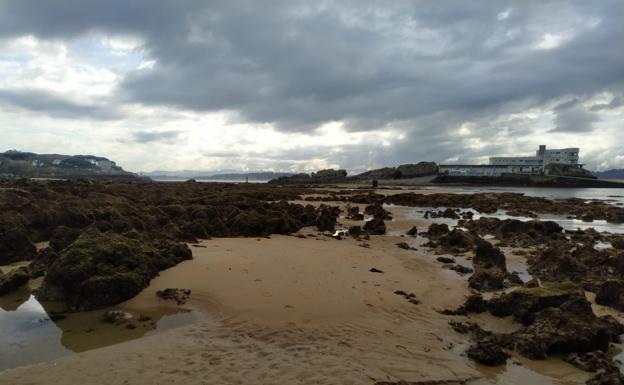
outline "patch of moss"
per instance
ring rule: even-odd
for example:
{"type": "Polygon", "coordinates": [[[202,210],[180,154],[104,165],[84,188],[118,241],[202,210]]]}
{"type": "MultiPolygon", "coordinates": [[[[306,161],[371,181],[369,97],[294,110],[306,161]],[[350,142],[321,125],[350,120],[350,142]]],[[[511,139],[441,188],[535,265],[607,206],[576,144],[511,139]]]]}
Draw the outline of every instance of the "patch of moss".
{"type": "Polygon", "coordinates": [[[113,305],[131,298],[139,292],[161,271],[193,256],[187,246],[163,240],[151,243],[113,233],[101,233],[95,228],[89,228],[69,246],[65,248],[51,265],[45,278],[40,294],[43,299],[64,301],[73,309],[93,309],[113,305]]]}

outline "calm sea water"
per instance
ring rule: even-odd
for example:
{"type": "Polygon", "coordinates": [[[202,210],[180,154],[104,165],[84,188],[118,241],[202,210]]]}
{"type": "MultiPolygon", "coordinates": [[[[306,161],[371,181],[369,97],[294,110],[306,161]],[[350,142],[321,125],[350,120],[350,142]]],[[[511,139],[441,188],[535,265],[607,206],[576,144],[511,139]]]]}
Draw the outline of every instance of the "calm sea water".
{"type": "Polygon", "coordinates": [[[426,186],[421,189],[428,192],[449,192],[461,194],[467,194],[484,192],[497,193],[507,192],[524,194],[528,196],[543,197],[550,199],[579,198],[586,200],[602,200],[615,205],[624,205],[624,188],[553,188],[531,187],[502,187],[486,186],[480,187],[426,186]]]}

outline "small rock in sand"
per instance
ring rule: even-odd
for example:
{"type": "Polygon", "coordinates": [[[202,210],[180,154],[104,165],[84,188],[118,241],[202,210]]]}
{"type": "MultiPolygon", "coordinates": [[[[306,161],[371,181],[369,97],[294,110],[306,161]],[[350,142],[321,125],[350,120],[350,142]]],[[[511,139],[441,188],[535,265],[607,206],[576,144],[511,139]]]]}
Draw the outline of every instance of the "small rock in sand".
{"type": "Polygon", "coordinates": [[[167,289],[157,291],[156,294],[159,298],[166,300],[175,300],[179,306],[185,303],[191,295],[191,290],[187,289],[171,288],[165,288],[167,289]]]}

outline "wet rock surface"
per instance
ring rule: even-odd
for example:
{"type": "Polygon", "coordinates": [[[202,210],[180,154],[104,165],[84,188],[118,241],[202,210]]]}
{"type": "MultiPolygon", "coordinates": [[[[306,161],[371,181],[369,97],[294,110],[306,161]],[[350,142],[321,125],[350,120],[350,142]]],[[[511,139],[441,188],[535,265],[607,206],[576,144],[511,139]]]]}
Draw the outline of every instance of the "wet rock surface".
{"type": "Polygon", "coordinates": [[[386,227],[385,223],[382,219],[378,218],[374,218],[366,222],[363,228],[368,234],[373,235],[382,235],[386,233],[386,227]]]}
{"type": "Polygon", "coordinates": [[[509,293],[505,293],[488,300],[475,296],[469,297],[464,305],[457,309],[442,312],[449,315],[462,315],[487,311],[498,317],[513,316],[514,321],[519,323],[523,326],[515,332],[497,334],[484,331],[476,324],[470,326],[460,323],[455,323],[451,325],[457,332],[470,333],[475,342],[469,350],[469,357],[485,364],[496,365],[501,364],[507,357],[505,350],[513,350],[531,359],[544,359],[552,355],[567,354],[567,360],[572,361],[584,370],[607,370],[614,365],[612,358],[606,354],[611,343],[619,342],[619,337],[624,331],[624,326],[611,316],[598,317],[594,313],[581,288],[572,283],[559,284],[550,283],[542,287],[518,289],[509,293]]]}
{"type": "Polygon", "coordinates": [[[574,298],[556,307],[550,307],[539,312],[534,315],[534,321],[527,326],[511,334],[508,344],[528,358],[537,359],[543,359],[552,354],[593,351],[597,350],[606,351],[610,343],[619,341],[619,335],[624,332],[624,327],[610,316],[598,317],[592,312],[590,303],[583,298],[574,298]]]}
{"type": "Polygon", "coordinates": [[[620,311],[624,311],[624,281],[618,280],[608,280],[603,283],[599,288],[595,299],[596,303],[603,305],[612,307],[620,311]]]}
{"type": "Polygon", "coordinates": [[[538,221],[534,220],[528,221],[522,221],[514,219],[507,219],[503,220],[496,218],[482,217],[477,220],[460,221],[458,225],[483,236],[488,234],[496,236],[500,241],[502,245],[508,246],[523,247],[532,246],[557,239],[564,240],[565,238],[562,227],[555,222],[549,221],[538,221]]]}
{"type": "Polygon", "coordinates": [[[191,289],[169,288],[165,288],[167,289],[157,291],[156,296],[164,300],[170,300],[175,301],[178,305],[182,305],[186,303],[190,297],[191,293],[191,289]]]}
{"type": "Polygon", "coordinates": [[[25,225],[26,219],[20,214],[3,211],[0,220],[0,265],[5,265],[13,262],[32,259],[36,253],[36,249],[32,242],[31,237],[25,225]]]}
{"type": "Polygon", "coordinates": [[[62,301],[75,310],[94,309],[113,305],[132,298],[148,285],[150,281],[160,271],[192,257],[190,249],[184,245],[165,240],[151,243],[143,242],[113,233],[102,233],[94,227],[85,232],[74,242],[60,253],[58,258],[50,265],[39,293],[40,298],[53,301],[62,301]]]}
{"type": "Polygon", "coordinates": [[[104,313],[101,317],[101,321],[103,322],[117,324],[121,324],[129,321],[133,318],[131,314],[120,310],[109,310],[104,313]]]}
{"type": "Polygon", "coordinates": [[[466,353],[468,357],[482,364],[490,366],[496,366],[504,364],[510,356],[503,349],[500,343],[497,342],[494,337],[478,339],[475,343],[470,346],[466,353]]]}
{"type": "MultiPolygon", "coordinates": [[[[198,239],[222,236],[267,236],[271,234],[291,234],[306,226],[316,225],[325,231],[333,231],[340,212],[339,207],[292,204],[286,201],[299,199],[302,192],[310,193],[315,190],[292,187],[287,189],[266,185],[251,185],[239,186],[231,184],[116,182],[0,180],[0,265],[31,259],[30,277],[46,276],[38,296],[44,300],[50,299],[66,301],[73,310],[97,308],[111,305],[132,297],[160,271],[190,257],[190,252],[186,246],[177,242],[194,242],[198,239]],[[49,241],[49,247],[37,252],[34,242],[49,241]]],[[[3,275],[3,290],[7,292],[26,280],[25,274],[3,275]]]]}
{"type": "Polygon", "coordinates": [[[31,273],[29,268],[25,267],[21,267],[10,272],[5,274],[0,271],[0,295],[7,294],[14,291],[29,281],[31,277],[31,273]]]}

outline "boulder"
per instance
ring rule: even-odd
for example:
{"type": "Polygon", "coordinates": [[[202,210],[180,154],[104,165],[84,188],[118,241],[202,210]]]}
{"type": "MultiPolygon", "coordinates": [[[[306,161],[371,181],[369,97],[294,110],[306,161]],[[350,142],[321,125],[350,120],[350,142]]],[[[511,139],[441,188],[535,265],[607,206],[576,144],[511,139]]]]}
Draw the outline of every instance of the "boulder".
{"type": "Polygon", "coordinates": [[[514,320],[526,325],[531,323],[536,313],[548,308],[555,308],[572,299],[585,299],[584,294],[582,289],[571,283],[567,282],[565,283],[544,283],[543,287],[527,288],[522,288],[493,298],[488,301],[486,306],[489,312],[494,315],[500,317],[513,316],[514,320]]]}
{"type": "Polygon", "coordinates": [[[24,224],[24,220],[22,216],[18,214],[12,214],[2,213],[0,220],[0,265],[6,265],[16,261],[29,260],[33,259],[36,254],[36,249],[30,239],[29,233],[24,224]]]}
{"type": "Polygon", "coordinates": [[[517,275],[508,273],[498,269],[481,269],[474,272],[468,280],[470,288],[480,291],[494,291],[503,289],[509,287],[522,284],[522,282],[517,275]]]}
{"type": "Polygon", "coordinates": [[[490,366],[498,366],[504,364],[510,356],[503,349],[501,345],[497,342],[495,338],[483,338],[472,344],[466,353],[468,357],[482,364],[490,366]]]}
{"type": "Polygon", "coordinates": [[[171,267],[184,260],[193,258],[190,249],[185,245],[168,241],[148,242],[127,238],[121,235],[112,233],[100,233],[95,229],[88,229],[68,247],[64,249],[50,266],[39,293],[42,300],[64,301],[71,309],[78,310],[95,309],[114,305],[134,297],[162,270],[171,267]]]}
{"type": "Polygon", "coordinates": [[[432,238],[439,238],[444,235],[450,232],[449,228],[447,224],[444,224],[432,223],[429,227],[426,233],[426,236],[431,239],[432,238]]]}
{"type": "Polygon", "coordinates": [[[348,206],[347,209],[347,216],[346,218],[350,220],[354,220],[359,221],[364,219],[364,215],[360,213],[359,206],[348,206]]]}
{"type": "Polygon", "coordinates": [[[340,209],[337,207],[333,207],[322,205],[319,209],[319,214],[315,222],[315,224],[319,231],[325,231],[334,232],[336,223],[338,218],[340,214],[340,209]]]}
{"type": "Polygon", "coordinates": [[[365,208],[364,213],[368,215],[370,215],[376,218],[384,220],[390,220],[393,218],[392,217],[388,211],[384,209],[381,205],[377,204],[373,204],[375,205],[370,205],[365,208]]]}
{"type": "Polygon", "coordinates": [[[442,256],[436,258],[437,261],[446,264],[451,264],[455,263],[455,260],[453,258],[442,256]]]}
{"type": "Polygon", "coordinates": [[[612,307],[620,311],[624,311],[624,281],[618,280],[609,280],[601,284],[595,298],[596,303],[603,305],[612,307]]]}
{"type": "Polygon", "coordinates": [[[156,296],[164,300],[173,300],[179,305],[185,304],[189,298],[191,293],[191,289],[167,288],[166,289],[157,291],[156,296]]]}
{"type": "Polygon", "coordinates": [[[507,271],[506,266],[506,260],[504,255],[499,248],[495,247],[489,242],[483,240],[478,243],[475,251],[475,255],[473,259],[473,266],[488,269],[494,268],[498,269],[502,271],[507,271]]]}
{"type": "Polygon", "coordinates": [[[363,228],[368,234],[373,235],[382,235],[386,233],[386,227],[385,223],[382,219],[376,218],[374,218],[366,222],[363,228]]]}
{"type": "Polygon", "coordinates": [[[107,310],[101,317],[101,321],[103,322],[117,324],[125,323],[133,318],[131,314],[120,310],[107,310]]]}
{"type": "Polygon", "coordinates": [[[460,264],[456,264],[449,268],[452,270],[456,271],[458,274],[463,275],[470,274],[474,272],[475,271],[471,268],[464,266],[460,264]]]}
{"type": "Polygon", "coordinates": [[[441,249],[442,251],[452,253],[462,253],[470,251],[474,249],[475,245],[479,242],[480,238],[475,234],[471,233],[456,228],[448,233],[443,235],[430,244],[433,245],[441,249]]]}
{"type": "Polygon", "coordinates": [[[348,230],[349,235],[356,237],[360,236],[362,234],[362,230],[361,226],[350,226],[348,230]]]}
{"type": "Polygon", "coordinates": [[[21,267],[6,274],[0,273],[0,296],[7,294],[14,291],[24,284],[28,283],[31,277],[30,270],[26,267],[21,267]]]}
{"type": "Polygon", "coordinates": [[[596,317],[592,311],[590,303],[584,298],[573,298],[558,307],[546,308],[535,315],[535,320],[528,326],[524,327],[510,335],[510,342],[518,352],[532,359],[544,359],[553,354],[563,354],[575,352],[606,351],[611,343],[619,341],[619,335],[624,332],[624,326],[620,324],[611,316],[596,317]]]}

